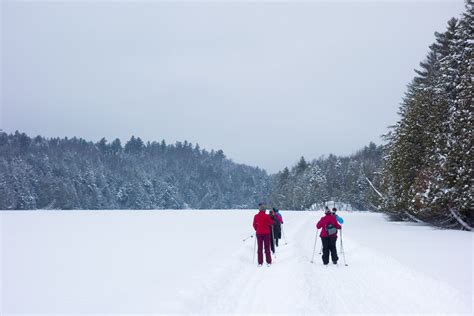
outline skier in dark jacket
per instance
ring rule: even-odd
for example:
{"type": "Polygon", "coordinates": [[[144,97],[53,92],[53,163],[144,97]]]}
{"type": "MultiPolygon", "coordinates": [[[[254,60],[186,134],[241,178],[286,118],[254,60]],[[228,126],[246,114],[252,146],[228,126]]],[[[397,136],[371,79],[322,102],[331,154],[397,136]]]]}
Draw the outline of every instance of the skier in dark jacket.
{"type": "Polygon", "coordinates": [[[281,239],[281,224],[280,219],[275,211],[270,211],[270,217],[272,218],[273,224],[273,231],[272,229],[273,235],[273,239],[275,240],[275,244],[278,248],[278,239],[281,239]]]}
{"type": "Polygon", "coordinates": [[[320,219],[316,226],[317,229],[321,229],[320,237],[321,237],[323,248],[322,260],[324,265],[327,265],[329,262],[329,254],[331,254],[332,263],[337,264],[338,258],[336,246],[337,236],[337,230],[342,228],[341,227],[329,209],[326,209],[325,216],[320,219]]]}
{"type": "Polygon", "coordinates": [[[267,266],[270,266],[272,262],[270,251],[270,235],[271,229],[273,222],[269,215],[265,214],[266,208],[263,203],[259,203],[259,212],[254,216],[253,225],[256,232],[257,244],[258,262],[258,266],[261,266],[263,263],[263,247],[264,245],[267,266]]]}
{"type": "Polygon", "coordinates": [[[279,220],[280,224],[283,224],[283,221],[282,216],[277,208],[274,207],[272,208],[275,213],[275,214],[279,220]]]}
{"type": "Polygon", "coordinates": [[[271,249],[274,254],[275,251],[275,244],[278,248],[278,241],[281,237],[281,226],[280,222],[278,218],[273,210],[271,210],[270,213],[270,217],[272,220],[273,224],[271,230],[271,240],[270,238],[271,245],[271,249]]]}

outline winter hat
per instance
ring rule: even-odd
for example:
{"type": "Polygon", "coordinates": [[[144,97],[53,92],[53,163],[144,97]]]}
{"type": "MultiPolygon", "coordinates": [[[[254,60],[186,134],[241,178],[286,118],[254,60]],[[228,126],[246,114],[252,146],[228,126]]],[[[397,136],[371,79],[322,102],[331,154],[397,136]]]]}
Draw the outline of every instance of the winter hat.
{"type": "Polygon", "coordinates": [[[332,209],[332,213],[333,211],[335,213],[337,210],[334,206],[332,209]]]}
{"type": "Polygon", "coordinates": [[[326,214],[327,214],[331,213],[330,209],[327,207],[326,206],[325,213],[326,214]]]}

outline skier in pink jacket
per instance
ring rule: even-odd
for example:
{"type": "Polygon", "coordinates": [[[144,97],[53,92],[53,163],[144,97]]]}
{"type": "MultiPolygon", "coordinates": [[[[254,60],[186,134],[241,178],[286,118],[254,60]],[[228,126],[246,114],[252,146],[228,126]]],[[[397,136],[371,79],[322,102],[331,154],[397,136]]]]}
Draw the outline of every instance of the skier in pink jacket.
{"type": "Polygon", "coordinates": [[[338,258],[336,246],[337,236],[337,230],[342,228],[341,227],[329,209],[326,209],[325,214],[318,222],[316,225],[316,228],[321,230],[320,236],[322,241],[323,249],[322,260],[324,265],[327,265],[329,262],[329,255],[330,253],[333,264],[337,264],[338,258]]]}

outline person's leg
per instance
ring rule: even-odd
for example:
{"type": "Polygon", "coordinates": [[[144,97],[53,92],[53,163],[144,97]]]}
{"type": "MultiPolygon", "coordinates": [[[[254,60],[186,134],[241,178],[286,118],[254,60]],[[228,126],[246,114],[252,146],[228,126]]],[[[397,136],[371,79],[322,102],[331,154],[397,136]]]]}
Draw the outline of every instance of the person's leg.
{"type": "Polygon", "coordinates": [[[270,234],[266,234],[268,235],[263,235],[264,237],[265,253],[266,257],[266,261],[269,265],[272,261],[272,260],[270,252],[270,234]]]}
{"type": "Polygon", "coordinates": [[[258,260],[258,264],[263,264],[263,249],[264,235],[257,234],[257,248],[258,260]]]}
{"type": "Polygon", "coordinates": [[[276,226],[276,231],[275,236],[276,234],[275,238],[276,242],[276,246],[278,246],[278,240],[281,239],[281,226],[276,226]]]}
{"type": "Polygon", "coordinates": [[[323,264],[327,265],[329,262],[329,238],[327,237],[321,237],[322,244],[323,248],[323,252],[322,257],[323,264]]]}
{"type": "Polygon", "coordinates": [[[329,240],[329,246],[331,254],[331,258],[333,263],[336,264],[338,260],[337,249],[336,247],[337,237],[330,237],[329,240]]]}
{"type": "Polygon", "coordinates": [[[270,248],[272,252],[272,253],[276,253],[275,252],[274,237],[272,231],[270,231],[270,248]]]}

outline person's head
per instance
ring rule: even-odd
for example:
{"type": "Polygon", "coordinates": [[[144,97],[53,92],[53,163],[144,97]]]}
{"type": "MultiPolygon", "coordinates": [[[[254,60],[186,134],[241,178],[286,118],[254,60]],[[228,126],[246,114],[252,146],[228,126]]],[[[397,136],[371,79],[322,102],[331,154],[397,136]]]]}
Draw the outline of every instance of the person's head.
{"type": "Polygon", "coordinates": [[[270,215],[274,215],[275,211],[273,209],[271,210],[270,211],[270,215]]]}
{"type": "Polygon", "coordinates": [[[271,209],[275,212],[278,212],[278,209],[274,207],[271,209]]]}
{"type": "Polygon", "coordinates": [[[335,214],[337,210],[334,206],[332,209],[333,214],[334,212],[335,214]]]}
{"type": "Polygon", "coordinates": [[[330,214],[331,212],[329,208],[327,207],[326,206],[325,213],[326,214],[330,214]]]}
{"type": "Polygon", "coordinates": [[[265,207],[264,203],[259,203],[258,205],[259,211],[266,211],[266,207],[265,207]]]}

